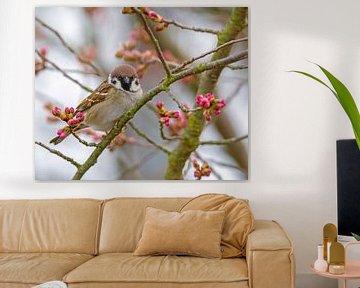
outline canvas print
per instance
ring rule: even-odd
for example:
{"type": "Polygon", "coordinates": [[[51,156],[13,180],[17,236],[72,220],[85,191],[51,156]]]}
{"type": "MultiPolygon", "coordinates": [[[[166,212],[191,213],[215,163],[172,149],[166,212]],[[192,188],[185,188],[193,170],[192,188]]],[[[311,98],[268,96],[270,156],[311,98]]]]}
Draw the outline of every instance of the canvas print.
{"type": "Polygon", "coordinates": [[[38,7],[35,11],[35,60],[34,123],[35,179],[42,181],[85,180],[192,180],[196,181],[217,180],[248,180],[248,154],[249,148],[248,125],[249,96],[248,73],[248,38],[249,24],[248,7],[38,7]]]}

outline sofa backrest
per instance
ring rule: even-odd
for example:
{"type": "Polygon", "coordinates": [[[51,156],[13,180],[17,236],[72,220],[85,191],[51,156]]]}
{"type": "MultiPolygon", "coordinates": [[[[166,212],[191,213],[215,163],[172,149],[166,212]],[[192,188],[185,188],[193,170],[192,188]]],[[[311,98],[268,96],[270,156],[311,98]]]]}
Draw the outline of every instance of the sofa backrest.
{"type": "Polygon", "coordinates": [[[44,252],[51,252],[97,254],[98,233],[101,216],[102,201],[87,199],[67,199],[65,200],[0,200],[0,252],[25,252],[29,253],[44,252]]]}
{"type": "Polygon", "coordinates": [[[105,201],[103,208],[102,222],[100,231],[99,252],[100,253],[133,252],[141,236],[144,220],[145,208],[149,206],[170,211],[179,211],[185,203],[186,203],[191,199],[187,198],[117,198],[105,201]]]}

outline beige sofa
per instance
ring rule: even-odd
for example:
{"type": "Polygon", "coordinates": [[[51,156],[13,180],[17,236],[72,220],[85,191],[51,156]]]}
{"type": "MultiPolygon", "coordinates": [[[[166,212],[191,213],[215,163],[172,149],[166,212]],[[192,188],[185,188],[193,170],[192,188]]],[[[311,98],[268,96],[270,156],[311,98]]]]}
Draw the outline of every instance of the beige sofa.
{"type": "Polygon", "coordinates": [[[181,198],[119,198],[102,201],[89,199],[65,200],[0,200],[0,288],[9,287],[28,287],[51,280],[62,280],[73,288],[91,287],[150,288],[240,288],[244,287],[261,288],[294,288],[294,259],[291,241],[278,223],[267,220],[256,220],[255,230],[249,235],[246,258],[220,259],[210,259],[182,256],[151,256],[139,257],[131,255],[141,235],[145,207],[150,206],[171,211],[179,210],[189,199],[181,198]]]}

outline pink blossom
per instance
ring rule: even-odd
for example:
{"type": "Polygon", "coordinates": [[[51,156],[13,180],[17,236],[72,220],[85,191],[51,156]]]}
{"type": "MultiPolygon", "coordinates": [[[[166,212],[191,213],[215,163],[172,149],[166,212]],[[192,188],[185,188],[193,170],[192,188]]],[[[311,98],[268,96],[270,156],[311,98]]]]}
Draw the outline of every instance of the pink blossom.
{"type": "Polygon", "coordinates": [[[85,118],[84,113],[80,112],[79,111],[76,115],[76,117],[80,122],[84,120],[85,118]]]}
{"type": "Polygon", "coordinates": [[[61,139],[65,139],[68,135],[63,129],[59,129],[57,132],[57,134],[61,139]]]}
{"type": "Polygon", "coordinates": [[[148,13],[149,17],[153,19],[158,17],[159,15],[154,11],[149,11],[148,13]]]}
{"type": "Polygon", "coordinates": [[[172,111],[172,118],[175,118],[176,119],[180,117],[180,112],[176,111],[172,111]]]}
{"type": "Polygon", "coordinates": [[[156,102],[157,109],[158,108],[159,109],[163,108],[164,104],[164,102],[159,100],[156,102]]]}
{"type": "Polygon", "coordinates": [[[214,112],[215,115],[217,116],[221,114],[221,110],[219,109],[215,109],[214,112]]]}
{"type": "Polygon", "coordinates": [[[160,122],[168,127],[169,127],[170,123],[170,118],[166,116],[165,117],[161,117],[160,120],[160,122]]]}
{"type": "Polygon", "coordinates": [[[67,122],[69,126],[75,126],[79,124],[79,120],[77,118],[73,118],[69,120],[67,121],[69,122],[67,122]]]}
{"type": "Polygon", "coordinates": [[[59,115],[61,111],[62,110],[58,107],[54,106],[52,109],[52,114],[55,116],[59,116],[59,115]]]}
{"type": "Polygon", "coordinates": [[[47,52],[48,52],[48,48],[45,46],[44,46],[39,49],[40,53],[44,56],[46,56],[47,52]]]}
{"type": "Polygon", "coordinates": [[[205,96],[206,99],[211,102],[211,101],[215,100],[215,96],[211,93],[206,93],[205,96]]]}
{"type": "Polygon", "coordinates": [[[196,103],[203,108],[204,108],[204,110],[203,114],[207,122],[212,120],[212,114],[216,115],[217,116],[221,114],[221,109],[225,107],[226,105],[225,100],[223,99],[218,99],[211,93],[207,93],[203,96],[204,95],[197,95],[196,98],[196,103]]]}
{"type": "Polygon", "coordinates": [[[207,177],[211,175],[212,170],[209,165],[205,162],[201,165],[200,165],[196,159],[192,161],[193,167],[195,169],[194,173],[194,177],[198,180],[201,180],[202,177],[205,176],[207,177]]]}

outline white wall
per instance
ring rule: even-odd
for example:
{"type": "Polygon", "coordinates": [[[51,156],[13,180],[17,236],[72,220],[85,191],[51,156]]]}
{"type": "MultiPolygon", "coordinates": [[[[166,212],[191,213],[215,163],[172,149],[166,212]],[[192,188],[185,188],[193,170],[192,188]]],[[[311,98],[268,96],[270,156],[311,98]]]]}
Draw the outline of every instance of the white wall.
{"type": "MultiPolygon", "coordinates": [[[[297,260],[298,287],[309,287],[321,278],[311,277],[309,265],[316,255],[316,244],[321,241],[321,230],[324,223],[336,221],[336,186],[335,139],[352,137],[350,125],[338,104],[328,91],[313,82],[298,75],[286,73],[289,69],[301,69],[318,73],[306,60],[311,60],[322,64],[344,81],[360,103],[360,39],[359,35],[360,19],[358,15],[360,4],[359,0],[306,0],[298,1],[276,0],[269,1],[265,0],[237,1],[236,6],[249,5],[251,14],[251,117],[250,126],[251,139],[250,180],[244,183],[228,182],[206,183],[182,182],[60,183],[37,183],[33,181],[33,77],[33,7],[37,4],[120,5],[125,2],[108,0],[98,1],[65,1],[3,0],[0,10],[0,192],[0,198],[52,198],[85,197],[105,198],[117,196],[192,196],[209,192],[226,193],[250,199],[256,217],[278,220],[287,230],[294,242],[297,260]]],[[[169,1],[146,1],[155,5],[169,5],[169,1]]],[[[181,5],[191,5],[195,1],[180,1],[181,5]]],[[[235,2],[223,0],[219,3],[231,5],[235,2]]],[[[206,1],[207,6],[216,2],[206,1]]]]}

